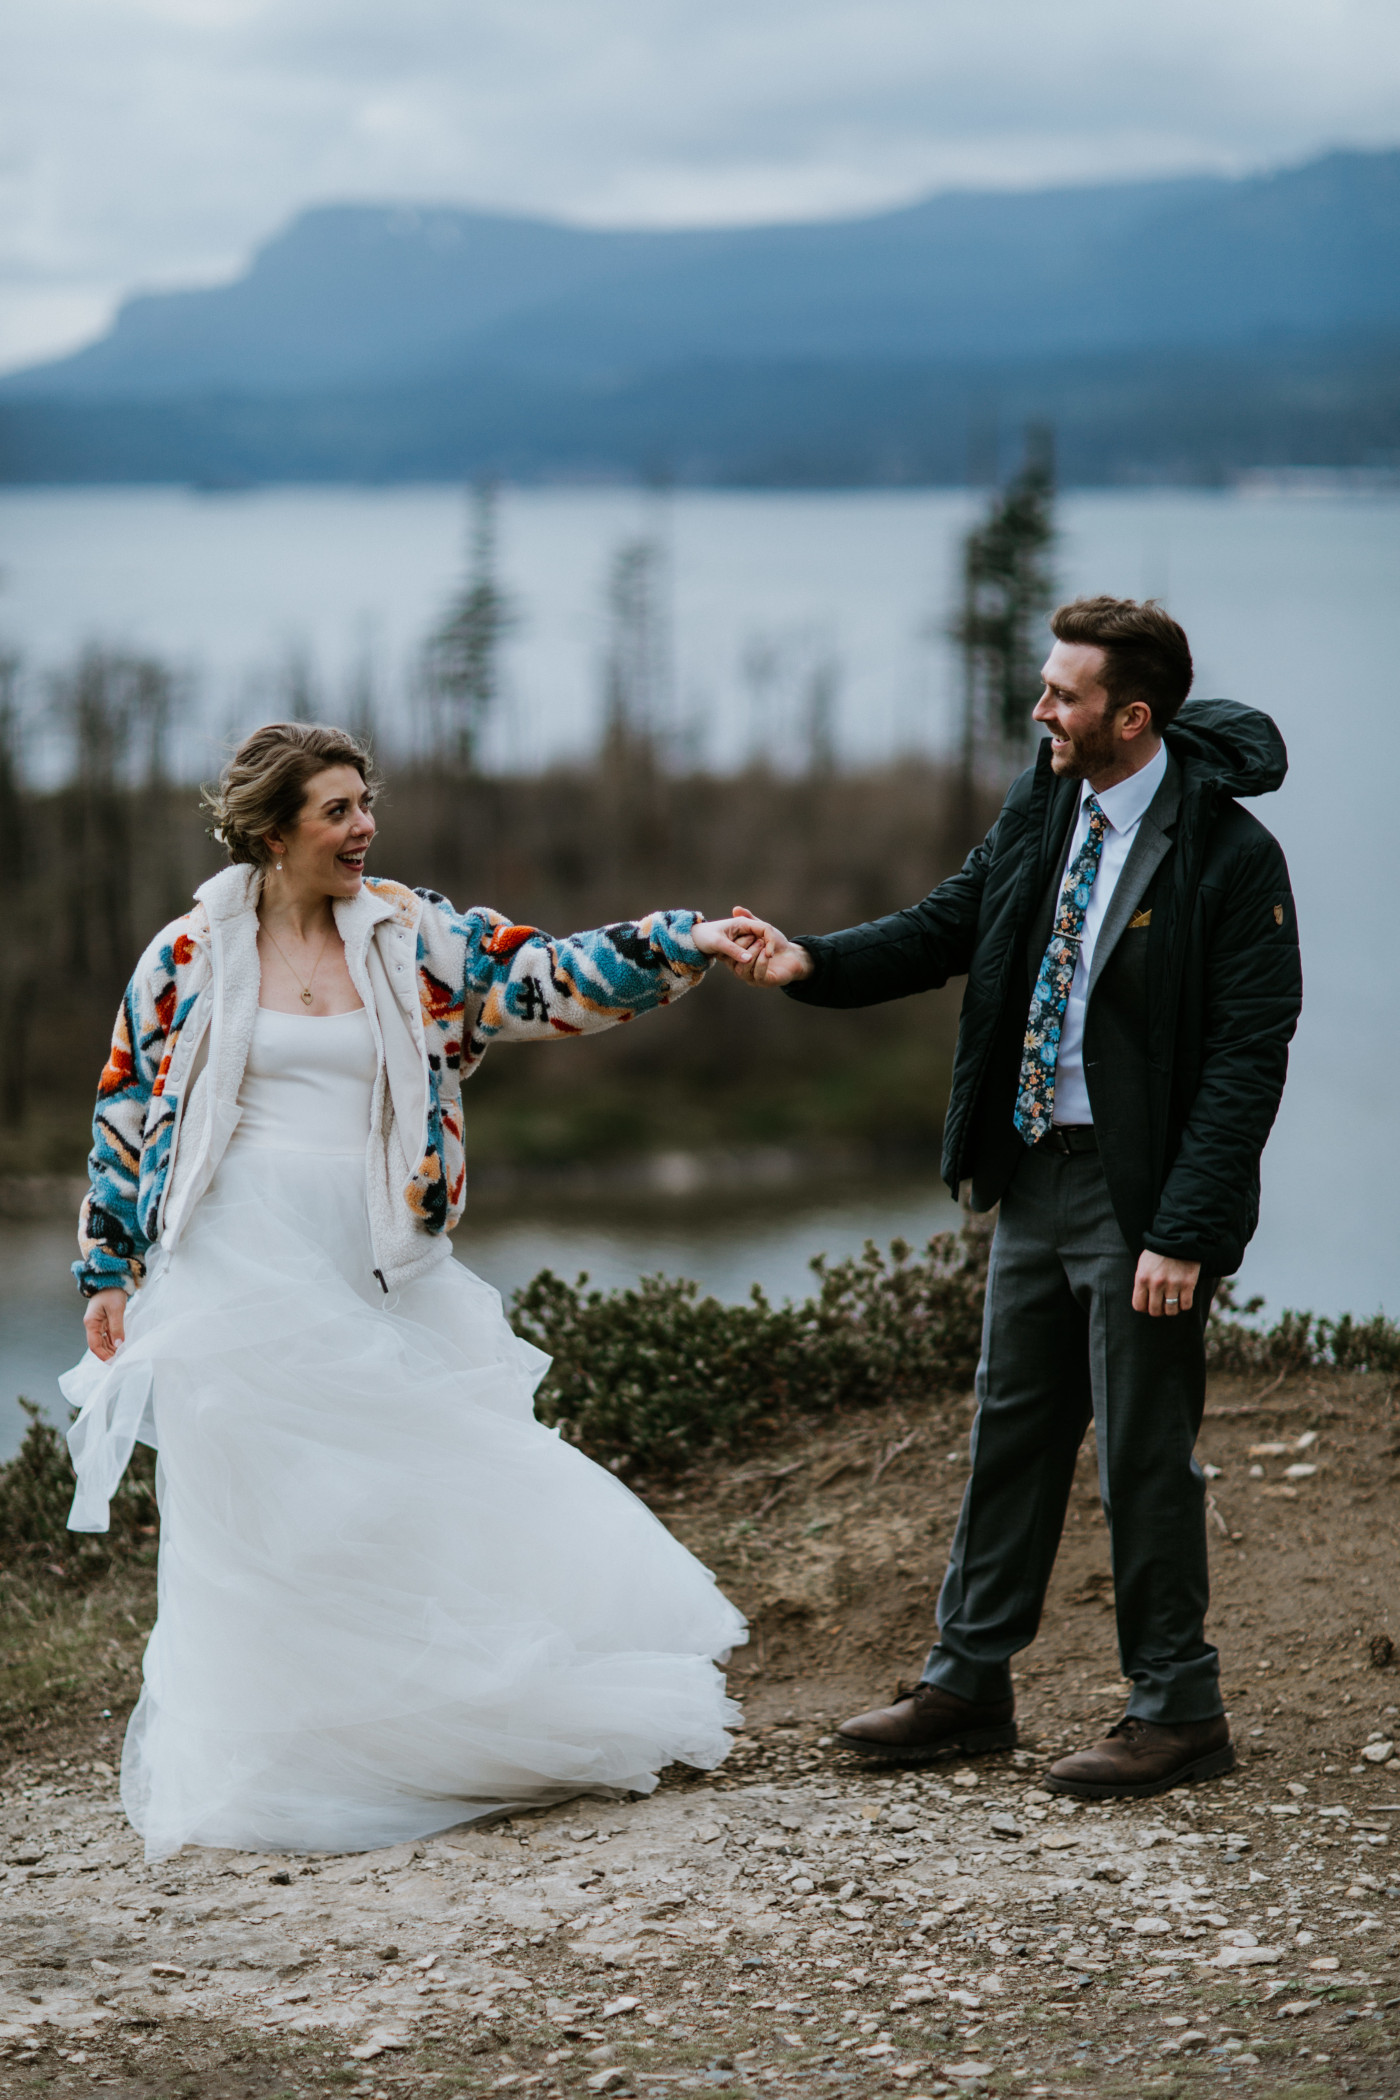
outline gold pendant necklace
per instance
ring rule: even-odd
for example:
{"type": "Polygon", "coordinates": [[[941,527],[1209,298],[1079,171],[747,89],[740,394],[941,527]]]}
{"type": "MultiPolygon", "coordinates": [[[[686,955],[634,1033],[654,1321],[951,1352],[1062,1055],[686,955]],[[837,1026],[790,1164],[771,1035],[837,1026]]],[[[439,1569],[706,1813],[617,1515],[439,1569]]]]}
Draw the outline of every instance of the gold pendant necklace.
{"type": "Polygon", "coordinates": [[[269,927],[264,924],[262,928],[296,983],[302,986],[299,995],[302,1004],[309,1009],[314,1003],[312,986],[329,942],[330,932],[325,935],[310,978],[303,984],[269,927]]]}

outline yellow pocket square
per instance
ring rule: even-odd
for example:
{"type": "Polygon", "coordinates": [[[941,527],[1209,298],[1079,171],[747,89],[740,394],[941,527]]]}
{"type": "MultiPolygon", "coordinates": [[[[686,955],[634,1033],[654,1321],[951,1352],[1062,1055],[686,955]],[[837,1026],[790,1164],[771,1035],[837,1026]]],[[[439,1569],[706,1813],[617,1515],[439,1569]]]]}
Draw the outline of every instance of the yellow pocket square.
{"type": "Polygon", "coordinates": [[[1151,908],[1136,910],[1129,922],[1129,930],[1141,929],[1150,926],[1152,914],[1151,908]]]}

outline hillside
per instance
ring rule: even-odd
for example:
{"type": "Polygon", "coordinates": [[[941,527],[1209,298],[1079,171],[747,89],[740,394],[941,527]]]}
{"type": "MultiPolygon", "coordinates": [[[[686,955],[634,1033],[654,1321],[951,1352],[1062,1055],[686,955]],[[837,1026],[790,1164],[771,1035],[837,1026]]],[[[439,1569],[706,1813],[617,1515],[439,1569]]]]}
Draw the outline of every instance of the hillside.
{"type": "Polygon", "coordinates": [[[1393,346],[1400,337],[1400,152],[1334,154],[1301,168],[1234,181],[1214,178],[1018,193],[953,193],[859,221],[707,231],[599,231],[454,209],[339,205],[306,212],[266,244],[231,285],[132,298],[101,341],[67,358],[0,380],[0,480],[311,479],[645,471],[661,462],[692,480],[961,480],[979,428],[1034,414],[1060,426],[1075,479],[1210,478],[1256,462],[1387,461],[1400,447],[1393,346]]]}

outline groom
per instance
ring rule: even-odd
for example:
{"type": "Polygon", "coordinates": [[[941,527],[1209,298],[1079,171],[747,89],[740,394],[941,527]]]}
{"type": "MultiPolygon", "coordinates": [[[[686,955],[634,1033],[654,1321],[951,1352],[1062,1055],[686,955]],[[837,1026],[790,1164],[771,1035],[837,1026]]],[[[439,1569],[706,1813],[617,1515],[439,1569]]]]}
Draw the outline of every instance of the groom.
{"type": "Polygon", "coordinates": [[[1059,1540],[1079,1446],[1092,1419],[1111,1547],[1121,1665],[1132,1686],[1125,1715],[1102,1741],[1051,1766],[1052,1789],[1089,1798],[1147,1795],[1230,1770],[1235,1760],[1220,1695],[1217,1653],[1203,1637],[1208,1588],[1203,1477],[1192,1455],[1205,1401],[1204,1327],[1216,1282],[1237,1269],[1258,1219],[1260,1155],[1278,1107],[1302,993],[1294,907],[1281,847],[1237,798],[1276,790],[1287,770],[1283,741],[1267,715],[1225,700],[1187,702],[1194,672],[1185,632],[1158,605],[1096,597],[1060,607],[1034,719],[1049,732],[988,834],[957,873],[915,906],[840,933],[792,940],[759,921],[744,976],[812,1005],[854,1008],[966,979],[942,1161],[951,1189],[970,1179],[973,1209],[1000,1207],[989,1269],[970,1474],[938,1608],[938,1638],[918,1684],[841,1727],[840,1743],[878,1762],[907,1764],[1007,1747],[1016,1741],[1010,1659],[1034,1638],[1059,1540]]]}

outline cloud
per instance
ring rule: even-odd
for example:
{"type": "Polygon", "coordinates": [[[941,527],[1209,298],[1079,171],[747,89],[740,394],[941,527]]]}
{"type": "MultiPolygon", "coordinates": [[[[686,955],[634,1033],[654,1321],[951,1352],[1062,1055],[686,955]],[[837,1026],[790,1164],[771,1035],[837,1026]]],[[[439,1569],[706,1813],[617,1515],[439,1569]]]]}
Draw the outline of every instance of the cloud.
{"type": "Polygon", "coordinates": [[[1236,169],[1295,159],[1334,144],[1390,144],[1400,137],[1400,13],[1390,0],[1178,0],[1170,10],[1143,0],[689,0],[45,0],[44,8],[8,10],[0,53],[0,362],[13,364],[90,334],[125,290],[229,275],[254,245],[303,204],[341,198],[453,201],[610,223],[710,223],[862,212],[948,185],[1017,186],[1199,168],[1236,169]]]}

